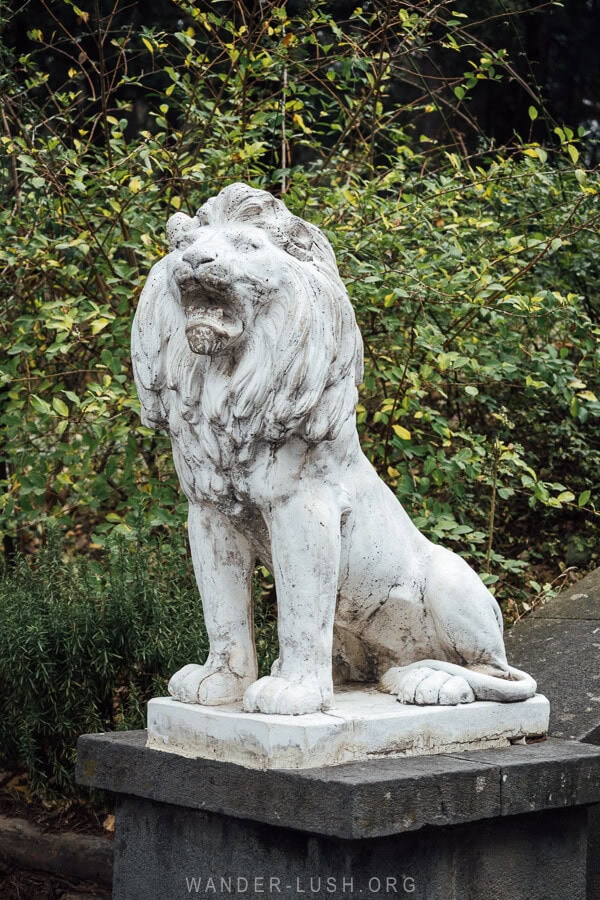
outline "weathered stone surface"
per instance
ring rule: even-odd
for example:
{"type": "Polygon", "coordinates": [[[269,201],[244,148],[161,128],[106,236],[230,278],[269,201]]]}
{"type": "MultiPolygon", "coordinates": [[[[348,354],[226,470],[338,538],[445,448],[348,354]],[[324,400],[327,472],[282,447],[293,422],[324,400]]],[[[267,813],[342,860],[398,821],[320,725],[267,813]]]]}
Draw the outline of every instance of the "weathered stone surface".
{"type": "Polygon", "coordinates": [[[174,805],[215,812],[259,822],[345,838],[367,838],[414,830],[431,825],[443,826],[475,820],[600,801],[600,749],[587,745],[554,740],[525,746],[469,753],[351,763],[330,768],[298,771],[271,771],[253,770],[229,763],[170,755],[145,747],[145,732],[82,736],[79,743],[78,772],[79,783],[174,805]]]}
{"type": "Polygon", "coordinates": [[[596,804],[589,810],[588,842],[587,853],[587,896],[588,900],[596,900],[600,895],[600,804],[596,804]]]}
{"type": "MultiPolygon", "coordinates": [[[[518,745],[505,750],[468,752],[463,755],[479,765],[488,763],[497,767],[501,773],[501,815],[510,815],[536,811],[545,806],[562,807],[600,802],[599,772],[597,768],[598,757],[594,755],[579,755],[575,750],[577,743],[557,740],[548,740],[532,745],[518,745]]],[[[600,754],[600,748],[594,748],[595,752],[600,754]]],[[[588,749],[584,744],[581,749],[588,749]]]]}
{"type": "Polygon", "coordinates": [[[600,567],[534,612],[531,619],[573,619],[597,621],[600,617],[600,567]]]}
{"type": "Polygon", "coordinates": [[[542,683],[551,703],[550,732],[554,736],[591,742],[600,742],[600,568],[509,631],[506,636],[506,644],[511,657],[542,683]]]}
{"type": "Polygon", "coordinates": [[[586,808],[552,810],[542,813],[404,833],[373,840],[341,840],[234,819],[126,796],[117,805],[116,863],[113,900],[145,900],[149,897],[176,900],[194,895],[211,896],[318,898],[412,897],[431,900],[585,900],[585,860],[586,808]]]}
{"type": "Polygon", "coordinates": [[[533,678],[507,665],[498,604],[473,570],[456,554],[429,541],[419,532],[361,451],[355,421],[356,389],[362,378],[362,342],[347,292],[339,276],[331,244],[318,228],[293,216],[279,199],[241,183],[223,189],[192,217],[177,212],[166,226],[172,251],[152,269],[137,309],[132,334],[133,366],[145,425],[169,430],[178,477],[189,502],[190,545],[210,642],[208,659],[191,661],[173,676],[168,690],[177,701],[215,706],[243,700],[246,712],[299,715],[330,709],[333,697],[332,662],[341,680],[376,682],[404,703],[454,705],[478,700],[519,701],[535,695],[533,678]],[[258,680],[252,621],[251,574],[258,558],[272,570],[277,587],[280,655],[269,676],[258,680]]]}
{"type": "Polygon", "coordinates": [[[399,704],[395,698],[372,689],[340,690],[334,694],[332,710],[294,717],[247,713],[239,706],[210,707],[181,703],[170,698],[156,698],[148,704],[148,747],[194,757],[217,759],[261,769],[303,769],[385,757],[402,757],[495,747],[508,747],[512,741],[545,735],[548,727],[549,705],[547,699],[539,695],[519,703],[477,702],[456,707],[438,706],[417,707],[399,704]]]}
{"type": "MultiPolygon", "coordinates": [[[[512,629],[506,637],[507,646],[512,656],[542,682],[551,701],[550,733],[559,737],[575,739],[594,744],[600,744],[600,569],[597,569],[512,629]]],[[[600,805],[590,808],[587,877],[588,881],[587,900],[597,900],[600,896],[600,805]]]]}

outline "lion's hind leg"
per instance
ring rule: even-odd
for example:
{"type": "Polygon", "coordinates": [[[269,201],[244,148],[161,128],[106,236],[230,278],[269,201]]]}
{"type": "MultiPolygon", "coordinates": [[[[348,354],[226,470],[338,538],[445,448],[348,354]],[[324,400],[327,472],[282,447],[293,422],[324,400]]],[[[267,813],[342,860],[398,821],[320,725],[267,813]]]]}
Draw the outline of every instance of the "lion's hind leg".
{"type": "Polygon", "coordinates": [[[464,560],[445,548],[434,546],[428,560],[424,601],[426,613],[430,616],[436,637],[432,644],[432,658],[389,669],[381,680],[382,689],[396,694],[401,702],[422,705],[430,704],[455,705],[481,700],[512,702],[524,700],[535,695],[536,682],[528,675],[510,667],[507,662],[502,633],[502,620],[497,603],[477,575],[464,560]]]}
{"type": "Polygon", "coordinates": [[[475,696],[469,684],[462,675],[453,674],[431,667],[429,659],[408,666],[390,668],[381,679],[381,688],[388,693],[396,694],[399,701],[406,704],[427,705],[455,705],[474,702],[475,696]]]}
{"type": "Polygon", "coordinates": [[[455,705],[481,700],[504,702],[520,702],[534,696],[537,686],[535,681],[529,674],[509,666],[507,675],[495,675],[471,669],[441,660],[423,660],[406,666],[390,668],[381,679],[380,685],[382,690],[397,695],[399,701],[407,704],[426,705],[455,705]]]}

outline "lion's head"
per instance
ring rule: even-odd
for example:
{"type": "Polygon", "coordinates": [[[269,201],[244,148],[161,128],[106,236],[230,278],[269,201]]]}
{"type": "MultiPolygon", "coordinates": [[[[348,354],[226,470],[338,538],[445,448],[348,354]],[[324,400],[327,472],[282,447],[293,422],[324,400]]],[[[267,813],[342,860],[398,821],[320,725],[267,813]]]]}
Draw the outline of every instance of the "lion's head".
{"type": "Polygon", "coordinates": [[[147,424],[174,428],[173,411],[195,428],[203,444],[213,444],[205,429],[217,434],[225,430],[240,446],[261,437],[277,442],[294,432],[311,441],[332,439],[355,408],[356,386],[362,378],[362,342],[345,288],[339,277],[332,248],[320,229],[291,214],[283,203],[268,193],[235,183],[204,204],[193,218],[178,212],[169,221],[166,229],[172,252],[153,268],[136,313],[132,343],[135,374],[147,424]]]}

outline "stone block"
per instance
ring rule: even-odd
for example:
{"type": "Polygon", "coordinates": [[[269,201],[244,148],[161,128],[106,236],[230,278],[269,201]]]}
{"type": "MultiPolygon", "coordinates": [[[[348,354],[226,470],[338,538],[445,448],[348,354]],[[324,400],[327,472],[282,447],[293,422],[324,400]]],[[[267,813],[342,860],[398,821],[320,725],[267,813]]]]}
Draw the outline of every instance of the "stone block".
{"type": "Polygon", "coordinates": [[[148,706],[148,746],[186,756],[221,760],[256,768],[305,769],[383,757],[399,757],[507,746],[513,741],[547,734],[550,704],[541,694],[520,703],[476,702],[455,707],[441,706],[420,707],[401,704],[394,697],[370,687],[351,690],[340,690],[335,694],[334,705],[330,711],[292,717],[244,712],[240,703],[216,708],[182,703],[168,698],[152,699],[148,706]]]}
{"type": "Polygon", "coordinates": [[[77,778],[82,784],[163,803],[203,810],[271,825],[348,839],[366,839],[433,826],[456,825],[479,820],[600,802],[600,749],[586,744],[553,740],[505,749],[349,763],[333,767],[298,770],[254,770],[230,763],[168,754],[146,747],[145,731],[82,736],[79,743],[77,778]]]}
{"type": "Polygon", "coordinates": [[[196,894],[252,898],[277,897],[356,898],[410,895],[428,900],[582,900],[586,897],[586,863],[589,805],[600,801],[600,748],[557,740],[493,750],[348,763],[327,768],[298,770],[257,770],[214,760],[190,758],[147,748],[145,732],[84,736],[79,744],[78,777],[81,783],[117,793],[114,900],[144,900],[148,897],[176,900],[196,894]]]}

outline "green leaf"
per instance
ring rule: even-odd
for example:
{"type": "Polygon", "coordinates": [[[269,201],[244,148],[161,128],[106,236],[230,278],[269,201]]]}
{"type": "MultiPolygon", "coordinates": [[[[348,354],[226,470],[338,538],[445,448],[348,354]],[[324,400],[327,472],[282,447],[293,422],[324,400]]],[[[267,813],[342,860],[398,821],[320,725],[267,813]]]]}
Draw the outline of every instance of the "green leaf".
{"type": "Polygon", "coordinates": [[[58,397],[54,397],[52,401],[52,405],[58,414],[64,417],[69,417],[69,409],[65,402],[58,397]]]}
{"type": "Polygon", "coordinates": [[[17,342],[10,347],[7,352],[9,356],[15,355],[19,353],[30,353],[35,349],[32,345],[22,342],[17,342]]]}
{"type": "Polygon", "coordinates": [[[578,507],[582,507],[586,506],[591,496],[591,490],[585,490],[579,494],[578,501],[578,507]]]}
{"type": "Polygon", "coordinates": [[[31,394],[31,404],[34,409],[43,414],[47,415],[51,414],[51,408],[49,404],[44,400],[35,394],[31,394]]]}
{"type": "Polygon", "coordinates": [[[563,491],[558,495],[557,500],[562,503],[572,503],[575,499],[575,495],[570,491],[563,491]]]}
{"type": "Polygon", "coordinates": [[[63,390],[63,392],[68,399],[78,407],[80,406],[80,400],[78,396],[74,392],[67,390],[63,390]]]}

